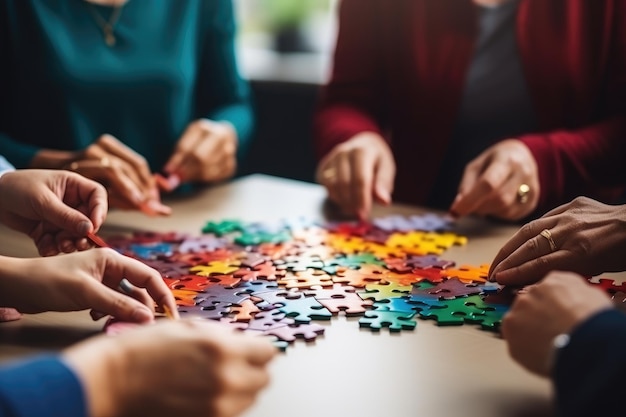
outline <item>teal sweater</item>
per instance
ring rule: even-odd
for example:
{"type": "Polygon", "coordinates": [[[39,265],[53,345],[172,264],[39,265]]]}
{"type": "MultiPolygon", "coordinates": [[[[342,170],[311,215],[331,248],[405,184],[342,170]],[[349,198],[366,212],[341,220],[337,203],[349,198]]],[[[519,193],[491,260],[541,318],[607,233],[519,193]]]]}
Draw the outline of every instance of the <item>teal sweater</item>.
{"type": "Polygon", "coordinates": [[[154,171],[160,170],[171,154],[177,141],[188,124],[195,119],[204,118],[233,123],[238,135],[240,157],[251,137],[253,122],[249,88],[238,72],[234,50],[235,24],[231,0],[131,0],[124,6],[114,27],[116,44],[108,47],[94,12],[107,21],[114,10],[110,7],[91,5],[82,0],[1,0],[0,5],[0,153],[18,168],[27,167],[38,149],[80,150],[85,148],[104,133],[110,133],[144,156],[154,171]]]}

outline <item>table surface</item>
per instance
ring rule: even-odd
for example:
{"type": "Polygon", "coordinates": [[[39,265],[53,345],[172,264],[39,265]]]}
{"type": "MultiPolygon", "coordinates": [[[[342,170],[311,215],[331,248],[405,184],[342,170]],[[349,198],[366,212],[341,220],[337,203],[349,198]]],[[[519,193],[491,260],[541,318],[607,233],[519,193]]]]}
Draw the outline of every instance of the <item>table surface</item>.
{"type": "MultiPolygon", "coordinates": [[[[310,343],[298,340],[271,364],[272,383],[245,417],[292,416],[306,417],[333,416],[424,416],[431,417],[552,416],[551,387],[548,381],[529,374],[510,359],[504,342],[496,334],[480,330],[478,326],[439,327],[429,320],[419,320],[415,330],[391,334],[386,330],[376,333],[358,327],[358,318],[339,316],[327,322],[317,321],[325,327],[325,335],[310,343]]],[[[101,232],[103,236],[136,230],[181,231],[197,234],[206,221],[233,218],[249,221],[271,221],[301,216],[320,221],[330,214],[321,186],[262,175],[251,175],[226,184],[205,189],[191,196],[178,197],[167,201],[174,209],[171,217],[154,219],[134,212],[111,211],[101,232]]],[[[0,360],[5,361],[28,354],[57,350],[102,331],[102,322],[92,322],[87,312],[28,315],[18,322],[0,324],[0,360]]],[[[442,256],[459,264],[466,263],[476,265],[490,262],[499,248],[517,229],[477,219],[462,219],[457,232],[468,237],[468,245],[450,249],[442,256]]],[[[34,246],[28,238],[0,226],[0,254],[14,256],[37,256],[34,246]]],[[[375,207],[373,216],[423,213],[422,209],[399,205],[375,207]]]]}

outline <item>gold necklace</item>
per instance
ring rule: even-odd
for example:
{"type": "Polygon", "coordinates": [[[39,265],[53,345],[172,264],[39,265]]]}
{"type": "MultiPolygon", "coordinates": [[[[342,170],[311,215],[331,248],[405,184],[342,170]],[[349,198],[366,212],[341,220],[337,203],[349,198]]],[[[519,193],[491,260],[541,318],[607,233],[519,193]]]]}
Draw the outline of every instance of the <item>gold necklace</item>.
{"type": "Polygon", "coordinates": [[[105,20],[98,12],[93,4],[89,3],[88,5],[91,13],[94,18],[97,25],[99,26],[103,33],[104,40],[107,46],[112,47],[116,45],[116,39],[114,31],[115,24],[116,24],[121,14],[123,7],[123,5],[115,7],[112,12],[108,20],[105,20]]]}

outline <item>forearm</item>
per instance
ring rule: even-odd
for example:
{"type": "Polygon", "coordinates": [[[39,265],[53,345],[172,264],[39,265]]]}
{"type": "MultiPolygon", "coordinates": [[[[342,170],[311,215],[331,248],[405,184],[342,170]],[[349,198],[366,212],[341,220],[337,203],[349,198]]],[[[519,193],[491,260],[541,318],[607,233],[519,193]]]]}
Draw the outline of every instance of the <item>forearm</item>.
{"type": "Polygon", "coordinates": [[[0,417],[34,417],[49,416],[80,417],[87,416],[85,398],[79,381],[73,372],[56,356],[43,356],[33,359],[6,365],[0,368],[0,417]]]}
{"type": "Polygon", "coordinates": [[[26,259],[0,256],[0,307],[7,307],[20,308],[22,303],[21,295],[27,293],[26,283],[22,278],[22,274],[27,271],[26,259]]]}
{"type": "Polygon", "coordinates": [[[538,165],[541,193],[539,204],[540,210],[548,209],[564,203],[579,195],[585,195],[605,200],[615,194],[626,181],[626,175],[623,169],[623,156],[626,152],[626,120],[620,116],[574,130],[562,130],[535,134],[523,135],[518,138],[530,149],[538,165]]]}

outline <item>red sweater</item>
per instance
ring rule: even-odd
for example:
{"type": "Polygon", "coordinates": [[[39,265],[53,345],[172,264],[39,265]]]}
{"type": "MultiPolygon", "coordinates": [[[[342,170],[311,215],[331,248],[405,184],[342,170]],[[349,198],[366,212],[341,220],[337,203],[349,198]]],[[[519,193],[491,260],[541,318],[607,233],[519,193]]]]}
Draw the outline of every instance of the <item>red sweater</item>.
{"type": "MultiPolygon", "coordinates": [[[[471,61],[478,28],[477,7],[469,0],[342,0],[340,7],[340,27],[331,82],[324,89],[315,122],[317,151],[320,158],[338,144],[363,131],[379,132],[388,140],[395,156],[397,168],[394,196],[396,200],[425,205],[447,149],[464,88],[465,73],[471,61]]],[[[528,146],[537,161],[541,187],[540,212],[583,194],[600,198],[615,194],[617,186],[626,182],[626,167],[622,166],[626,152],[626,0],[520,0],[517,18],[517,31],[520,57],[540,130],[517,137],[528,146]]]]}

